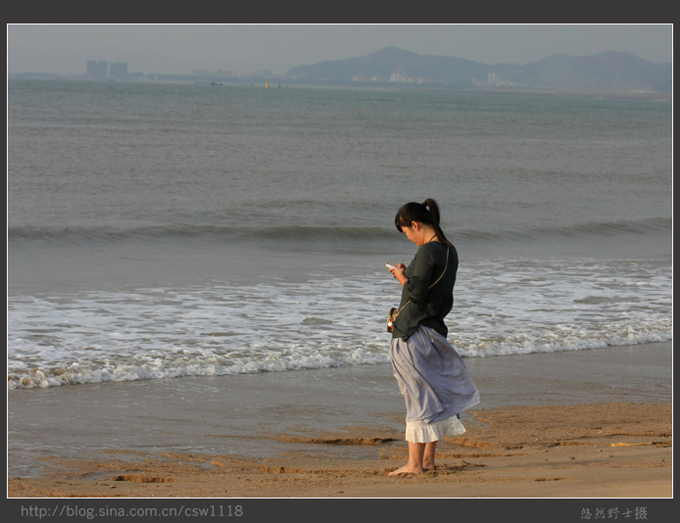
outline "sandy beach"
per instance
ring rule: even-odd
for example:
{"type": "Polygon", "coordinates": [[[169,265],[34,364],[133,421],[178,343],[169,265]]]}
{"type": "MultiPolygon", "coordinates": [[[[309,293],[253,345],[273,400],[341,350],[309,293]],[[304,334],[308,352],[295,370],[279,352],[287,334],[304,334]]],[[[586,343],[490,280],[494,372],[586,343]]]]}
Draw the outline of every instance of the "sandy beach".
{"type": "Polygon", "coordinates": [[[47,461],[59,469],[44,477],[31,479],[12,478],[9,482],[9,496],[14,497],[197,497],[201,498],[246,497],[609,497],[639,498],[672,496],[672,457],[671,406],[667,404],[598,403],[566,406],[531,406],[475,411],[466,434],[440,443],[439,462],[436,471],[394,478],[387,474],[407,459],[406,449],[396,433],[379,428],[348,428],[340,432],[305,438],[279,434],[270,436],[272,440],[299,443],[305,450],[264,459],[194,453],[127,451],[123,449],[102,449],[99,459],[69,460],[54,458],[47,461]],[[360,459],[328,455],[324,450],[329,447],[359,447],[373,449],[375,457],[360,459]]]}
{"type": "Polygon", "coordinates": [[[10,439],[8,489],[9,498],[396,498],[672,498],[672,347],[670,343],[571,352],[466,360],[484,397],[481,406],[463,414],[466,434],[439,443],[437,470],[419,475],[387,476],[406,461],[407,449],[403,437],[403,405],[387,364],[294,372],[172,380],[150,380],[135,383],[14,391],[10,395],[10,439]],[[49,447],[32,454],[13,449],[12,442],[37,436],[50,429],[49,447]],[[12,474],[12,466],[23,459],[31,472],[12,474]]]}

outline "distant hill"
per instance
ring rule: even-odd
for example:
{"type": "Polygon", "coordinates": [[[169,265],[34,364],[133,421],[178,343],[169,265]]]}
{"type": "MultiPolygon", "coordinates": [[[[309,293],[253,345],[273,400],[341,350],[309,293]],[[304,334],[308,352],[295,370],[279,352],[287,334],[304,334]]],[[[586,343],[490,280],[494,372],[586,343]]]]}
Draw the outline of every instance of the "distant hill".
{"type": "Polygon", "coordinates": [[[323,62],[315,65],[303,65],[290,70],[286,73],[286,77],[307,82],[320,83],[389,83],[392,76],[402,70],[405,79],[410,78],[412,83],[426,83],[431,85],[468,86],[473,78],[486,79],[489,69],[487,65],[459,58],[421,55],[393,47],[389,47],[363,57],[323,62]]]}
{"type": "Polygon", "coordinates": [[[285,79],[298,83],[316,85],[334,85],[399,84],[430,87],[471,88],[524,88],[590,92],[609,91],[672,91],[672,64],[654,64],[628,53],[613,51],[587,56],[573,56],[557,54],[536,62],[524,65],[514,64],[499,64],[489,65],[454,57],[421,55],[391,46],[365,56],[324,62],[313,65],[302,65],[289,70],[285,75],[285,79]]]}
{"type": "Polygon", "coordinates": [[[569,90],[601,91],[634,90],[652,90],[655,86],[671,80],[672,74],[671,64],[654,64],[628,53],[612,51],[580,57],[557,54],[540,61],[529,64],[508,72],[508,78],[513,82],[529,85],[540,85],[569,90]]]}

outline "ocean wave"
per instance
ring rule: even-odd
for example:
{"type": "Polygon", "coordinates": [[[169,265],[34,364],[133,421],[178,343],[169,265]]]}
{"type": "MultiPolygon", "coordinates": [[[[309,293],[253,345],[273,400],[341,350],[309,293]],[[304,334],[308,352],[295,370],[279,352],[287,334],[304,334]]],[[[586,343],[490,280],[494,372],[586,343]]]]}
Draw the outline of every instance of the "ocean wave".
{"type": "MultiPolygon", "coordinates": [[[[399,300],[400,290],[379,265],[372,270],[337,275],[337,267],[323,268],[300,279],[259,277],[252,281],[213,281],[98,288],[33,295],[12,294],[8,300],[7,370],[9,388],[45,387],[84,383],[290,370],[388,362],[389,337],[384,328],[384,313],[399,300]]],[[[594,349],[603,347],[663,342],[672,340],[672,266],[666,259],[583,259],[555,257],[545,260],[506,257],[468,261],[460,267],[453,312],[447,317],[449,339],[464,358],[594,349]]]]}
{"type": "Polygon", "coordinates": [[[642,235],[651,233],[666,232],[672,232],[672,217],[653,217],[636,220],[602,221],[593,221],[554,227],[536,227],[524,229],[500,229],[492,231],[486,231],[471,229],[455,230],[455,237],[462,238],[471,241],[526,240],[536,239],[577,237],[582,238],[631,234],[642,235]]]}
{"type": "MultiPolygon", "coordinates": [[[[338,367],[344,366],[388,363],[387,340],[373,340],[358,349],[338,344],[319,347],[304,345],[286,347],[279,351],[253,351],[235,352],[170,350],[126,357],[93,358],[23,368],[11,365],[8,374],[8,389],[45,388],[57,386],[199,376],[216,376],[338,367]]],[[[592,350],[608,347],[625,346],[668,342],[672,340],[672,321],[665,324],[651,324],[623,327],[614,327],[609,331],[595,332],[573,331],[547,332],[540,334],[525,333],[492,337],[451,336],[450,342],[464,358],[504,356],[520,356],[524,354],[592,350]]]]}
{"type": "Polygon", "coordinates": [[[291,226],[247,227],[236,228],[230,225],[194,225],[172,224],[168,225],[149,226],[129,228],[99,227],[81,227],[18,226],[8,228],[8,242],[37,241],[60,245],[86,243],[115,243],[127,241],[155,241],[185,239],[186,238],[233,241],[254,241],[319,240],[328,239],[333,241],[347,239],[394,239],[396,232],[374,227],[323,227],[291,226]]]}
{"type": "MultiPolygon", "coordinates": [[[[394,228],[368,227],[311,226],[292,225],[286,226],[256,226],[236,228],[232,225],[190,224],[168,224],[125,228],[101,226],[76,226],[70,227],[48,226],[13,226],[8,228],[8,239],[10,243],[32,241],[39,241],[57,245],[70,245],[82,243],[114,243],[128,241],[155,241],[183,239],[187,238],[230,241],[274,241],[278,242],[295,241],[389,241],[400,237],[394,228]]],[[[450,235],[451,239],[459,239],[471,242],[491,242],[501,240],[539,239],[553,237],[591,237],[630,234],[642,235],[650,233],[672,231],[672,217],[654,217],[637,220],[611,221],[594,221],[556,227],[542,227],[522,229],[500,229],[491,231],[480,229],[454,229],[450,235]]]]}
{"type": "MultiPolygon", "coordinates": [[[[654,217],[645,219],[633,220],[607,221],[594,221],[568,226],[550,229],[546,231],[550,234],[556,234],[566,236],[601,235],[610,235],[634,233],[635,234],[644,234],[652,232],[672,231],[672,217],[654,217]]],[[[540,232],[544,229],[536,229],[540,232]]]]}

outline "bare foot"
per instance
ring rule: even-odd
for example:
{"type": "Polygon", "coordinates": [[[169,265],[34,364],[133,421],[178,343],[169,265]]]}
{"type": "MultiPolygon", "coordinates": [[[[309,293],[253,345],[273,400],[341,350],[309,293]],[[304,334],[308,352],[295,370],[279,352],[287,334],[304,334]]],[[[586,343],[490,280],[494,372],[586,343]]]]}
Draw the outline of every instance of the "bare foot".
{"type": "Polygon", "coordinates": [[[405,474],[419,474],[424,472],[422,467],[419,468],[413,467],[407,464],[400,468],[387,474],[390,476],[395,476],[405,474]]]}
{"type": "Polygon", "coordinates": [[[430,462],[425,462],[424,460],[423,466],[423,470],[426,471],[434,471],[436,468],[435,464],[430,462]]]}

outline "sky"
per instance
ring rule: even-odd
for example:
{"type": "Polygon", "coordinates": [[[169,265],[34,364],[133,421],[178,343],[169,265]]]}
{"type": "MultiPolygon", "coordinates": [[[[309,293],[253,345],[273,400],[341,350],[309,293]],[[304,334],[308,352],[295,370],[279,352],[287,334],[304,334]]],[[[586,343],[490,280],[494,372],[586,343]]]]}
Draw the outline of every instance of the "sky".
{"type": "Polygon", "coordinates": [[[159,25],[53,25],[9,24],[7,28],[7,73],[41,72],[68,75],[84,75],[88,59],[127,62],[129,72],[149,73],[190,74],[200,70],[214,71],[249,72],[268,70],[273,74],[282,74],[296,66],[368,55],[390,45],[422,55],[452,56],[491,65],[498,63],[527,64],[558,53],[583,56],[609,51],[624,51],[654,63],[672,63],[672,24],[622,25],[454,25],[411,24],[393,25],[285,25],[281,24],[159,25]]]}

